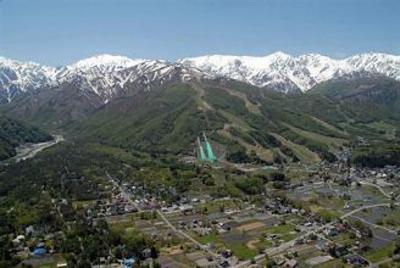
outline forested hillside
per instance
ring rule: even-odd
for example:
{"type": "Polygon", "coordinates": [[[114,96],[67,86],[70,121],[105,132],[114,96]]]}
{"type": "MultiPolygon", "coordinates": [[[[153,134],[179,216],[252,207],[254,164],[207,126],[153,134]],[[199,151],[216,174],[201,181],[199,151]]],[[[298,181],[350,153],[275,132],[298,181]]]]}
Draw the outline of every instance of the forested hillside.
{"type": "Polygon", "coordinates": [[[39,129],[9,118],[0,115],[0,161],[13,156],[16,154],[15,148],[19,145],[23,143],[30,143],[41,142],[46,141],[51,139],[50,135],[39,129]]]}

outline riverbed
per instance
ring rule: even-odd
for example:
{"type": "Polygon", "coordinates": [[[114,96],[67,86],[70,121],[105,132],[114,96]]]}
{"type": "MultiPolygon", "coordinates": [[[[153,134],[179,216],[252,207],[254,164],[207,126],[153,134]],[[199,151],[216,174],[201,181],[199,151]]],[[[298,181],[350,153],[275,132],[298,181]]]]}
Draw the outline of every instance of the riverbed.
{"type": "Polygon", "coordinates": [[[45,142],[37,143],[28,143],[21,145],[16,148],[17,155],[9,159],[7,160],[10,161],[20,162],[33,157],[38,153],[43,150],[52,146],[64,140],[63,136],[59,135],[53,135],[53,140],[45,142]]]}

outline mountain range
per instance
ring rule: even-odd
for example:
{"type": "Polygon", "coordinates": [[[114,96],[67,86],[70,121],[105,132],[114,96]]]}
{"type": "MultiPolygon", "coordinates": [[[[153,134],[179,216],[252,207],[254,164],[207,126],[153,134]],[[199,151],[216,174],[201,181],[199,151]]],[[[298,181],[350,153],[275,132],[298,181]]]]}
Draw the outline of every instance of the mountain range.
{"type": "Polygon", "coordinates": [[[323,159],[331,161],[344,145],[356,144],[360,142],[391,144],[399,139],[400,121],[400,57],[377,53],[363,54],[340,60],[336,60],[316,54],[311,54],[295,57],[280,52],[264,57],[230,56],[208,56],[183,59],[173,62],[159,60],[131,59],[121,56],[101,55],[79,61],[73,64],[56,68],[0,58],[0,112],[10,120],[21,120],[52,132],[62,132],[70,139],[104,144],[129,150],[149,153],[154,156],[167,155],[193,155],[195,138],[206,130],[219,158],[238,163],[260,161],[269,162],[296,161],[314,162],[323,159]]]}
{"type": "Polygon", "coordinates": [[[338,60],[317,54],[307,54],[296,57],[280,52],[263,57],[233,56],[215,55],[181,59],[174,62],[159,60],[131,59],[123,56],[101,55],[81,60],[73,64],[56,68],[29,62],[21,62],[0,57],[0,102],[10,102],[20,94],[30,92],[40,88],[56,87],[66,83],[74,84],[85,94],[95,94],[104,104],[122,93],[126,84],[136,83],[149,90],[151,83],[162,83],[175,77],[179,70],[181,79],[191,79],[191,75],[233,79],[262,88],[270,89],[286,93],[296,93],[308,91],[317,85],[329,80],[344,77],[353,77],[373,75],[377,74],[400,80],[400,56],[378,53],[370,53],[357,55],[344,59],[338,60]]]}
{"type": "Polygon", "coordinates": [[[307,91],[319,84],[328,80],[345,76],[357,75],[361,73],[374,74],[381,74],[395,79],[400,80],[400,56],[396,56],[378,53],[373,53],[356,55],[342,60],[337,60],[317,54],[308,54],[295,57],[289,55],[281,52],[279,52],[263,57],[235,56],[222,56],[218,55],[189,58],[178,61],[186,66],[196,67],[209,74],[234,79],[264,88],[268,88],[287,93],[294,90],[307,91]]]}

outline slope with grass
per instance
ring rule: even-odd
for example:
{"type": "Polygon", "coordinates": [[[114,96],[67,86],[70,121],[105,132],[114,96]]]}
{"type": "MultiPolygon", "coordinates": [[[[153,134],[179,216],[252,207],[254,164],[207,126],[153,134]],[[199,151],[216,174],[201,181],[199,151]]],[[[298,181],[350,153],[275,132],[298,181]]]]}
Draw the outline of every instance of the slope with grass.
{"type": "Polygon", "coordinates": [[[195,148],[196,137],[205,131],[216,147],[222,147],[227,159],[234,162],[270,161],[279,158],[291,161],[300,159],[306,161],[318,161],[328,151],[335,149],[348,140],[332,125],[324,124],[312,118],[313,114],[292,107],[286,96],[233,81],[219,80],[204,80],[200,82],[178,83],[169,85],[161,89],[144,93],[139,96],[118,98],[102,108],[87,119],[74,124],[69,129],[70,134],[79,136],[79,138],[133,150],[149,152],[155,154],[192,154],[195,148]],[[286,132],[293,131],[294,128],[304,136],[301,141],[292,135],[281,135],[286,132]],[[283,104],[288,106],[282,108],[283,104]]]}
{"type": "Polygon", "coordinates": [[[325,159],[330,161],[334,160],[334,154],[343,147],[354,143],[361,137],[369,141],[379,140],[385,142],[391,142],[398,138],[400,117],[397,109],[399,82],[384,78],[377,77],[368,79],[328,81],[302,95],[288,95],[252,86],[248,84],[222,78],[216,79],[199,78],[185,81],[174,79],[146,90],[141,90],[135,85],[127,86],[124,94],[116,97],[106,104],[90,103],[93,99],[77,94],[70,85],[56,89],[50,93],[41,93],[33,99],[25,98],[16,99],[13,105],[2,107],[11,115],[25,117],[41,126],[49,129],[60,128],[68,133],[69,138],[109,145],[130,150],[146,152],[155,155],[194,155],[196,137],[205,131],[216,148],[220,157],[237,163],[258,161],[265,162],[299,161],[313,162],[325,159]],[[38,98],[40,106],[29,109],[38,98]]]}

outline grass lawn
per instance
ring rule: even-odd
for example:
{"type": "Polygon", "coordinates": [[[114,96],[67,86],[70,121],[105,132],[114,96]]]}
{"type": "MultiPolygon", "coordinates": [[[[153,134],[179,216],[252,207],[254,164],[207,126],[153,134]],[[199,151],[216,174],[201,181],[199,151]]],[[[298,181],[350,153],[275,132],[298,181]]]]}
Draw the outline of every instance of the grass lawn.
{"type": "Polygon", "coordinates": [[[366,193],[367,194],[376,198],[379,198],[379,200],[384,201],[388,199],[388,198],[381,193],[377,188],[369,185],[362,185],[362,188],[366,193]]]}
{"type": "Polygon", "coordinates": [[[332,238],[335,242],[346,245],[351,245],[355,242],[356,238],[351,238],[351,237],[350,233],[346,232],[339,234],[339,235],[332,238]]]}
{"type": "Polygon", "coordinates": [[[211,213],[218,212],[222,209],[220,208],[224,208],[225,210],[231,208],[237,208],[241,206],[241,205],[240,201],[232,200],[216,200],[218,201],[214,201],[199,205],[198,208],[202,210],[206,207],[207,209],[207,213],[211,213]]]}
{"type": "Polygon", "coordinates": [[[258,251],[253,249],[249,249],[246,245],[240,244],[236,244],[227,246],[233,251],[234,255],[241,259],[250,259],[254,257],[258,254],[258,251]]]}
{"type": "MultiPolygon", "coordinates": [[[[219,234],[215,233],[207,234],[209,235],[199,236],[192,233],[190,235],[203,244],[214,243],[217,248],[224,247],[233,251],[234,255],[241,259],[250,259],[256,256],[260,252],[258,251],[272,246],[272,242],[267,239],[260,241],[254,244],[255,248],[250,248],[244,243],[240,241],[234,242],[229,242],[222,240],[219,234]]],[[[297,234],[291,233],[294,232],[294,225],[290,224],[287,224],[264,229],[267,234],[277,234],[281,235],[281,240],[288,241],[296,237],[297,234]]]]}
{"type": "Polygon", "coordinates": [[[57,267],[56,263],[45,263],[47,264],[43,264],[37,267],[41,268],[56,268],[57,267]]]}
{"type": "Polygon", "coordinates": [[[132,222],[128,221],[125,221],[121,222],[116,222],[112,224],[111,225],[111,229],[112,231],[121,235],[125,235],[134,231],[134,225],[132,222]]]}
{"type": "Polygon", "coordinates": [[[398,210],[396,210],[391,213],[383,218],[382,221],[382,225],[383,225],[390,228],[396,227],[400,225],[400,211],[398,210]]]}
{"type": "Polygon", "coordinates": [[[267,229],[267,233],[274,234],[282,234],[287,233],[293,231],[294,231],[294,226],[290,224],[283,224],[285,225],[280,225],[272,227],[267,229]]]}
{"type": "Polygon", "coordinates": [[[98,200],[83,200],[81,201],[74,201],[73,200],[72,205],[76,210],[79,207],[85,208],[95,203],[98,200]]]}
{"type": "Polygon", "coordinates": [[[214,233],[210,233],[210,234],[202,236],[197,236],[197,238],[196,238],[200,243],[205,244],[212,243],[216,244],[222,241],[220,239],[218,236],[218,234],[214,233]]]}
{"type": "Polygon", "coordinates": [[[384,263],[380,265],[379,264],[379,268],[389,268],[398,267],[396,268],[400,267],[400,263],[392,260],[393,261],[389,261],[384,263]]]}
{"type": "Polygon", "coordinates": [[[324,220],[328,222],[333,220],[334,219],[339,218],[341,215],[341,213],[337,211],[335,211],[328,209],[322,209],[317,212],[324,220]]]}
{"type": "Polygon", "coordinates": [[[319,265],[315,266],[315,268],[341,268],[352,267],[344,263],[340,260],[339,259],[335,259],[330,261],[329,261],[319,265]]]}
{"type": "Polygon", "coordinates": [[[385,259],[386,258],[394,251],[394,243],[391,243],[391,244],[373,251],[367,252],[364,256],[366,259],[372,262],[378,262],[385,259]]]}
{"type": "Polygon", "coordinates": [[[194,264],[187,258],[185,254],[177,254],[175,255],[169,255],[168,257],[172,259],[175,263],[172,264],[177,266],[175,267],[189,267],[194,264]]]}
{"type": "Polygon", "coordinates": [[[284,224],[286,225],[273,226],[275,227],[267,228],[266,230],[266,234],[276,234],[281,235],[281,239],[285,241],[288,241],[293,239],[298,235],[292,232],[295,232],[295,226],[291,224],[284,224]]]}
{"type": "Polygon", "coordinates": [[[287,177],[290,178],[291,178],[291,182],[301,182],[309,179],[309,176],[310,172],[305,170],[304,168],[300,168],[297,166],[289,166],[289,168],[287,172],[287,177]]]}
{"type": "Polygon", "coordinates": [[[326,198],[322,201],[321,202],[326,204],[326,207],[329,207],[332,211],[333,209],[337,210],[341,209],[345,206],[346,202],[343,198],[335,197],[331,198],[326,198]]]}
{"type": "Polygon", "coordinates": [[[238,243],[228,243],[222,240],[220,236],[216,233],[212,233],[204,236],[199,236],[192,234],[190,235],[193,237],[201,243],[203,244],[214,243],[217,248],[224,248],[232,250],[235,256],[236,256],[242,259],[248,259],[252,258],[258,254],[258,250],[256,249],[251,249],[249,248],[244,244],[238,241],[238,243]]]}
{"type": "Polygon", "coordinates": [[[273,246],[273,243],[269,240],[265,239],[265,240],[259,242],[255,244],[255,247],[259,250],[263,250],[265,249],[273,246]]]}

